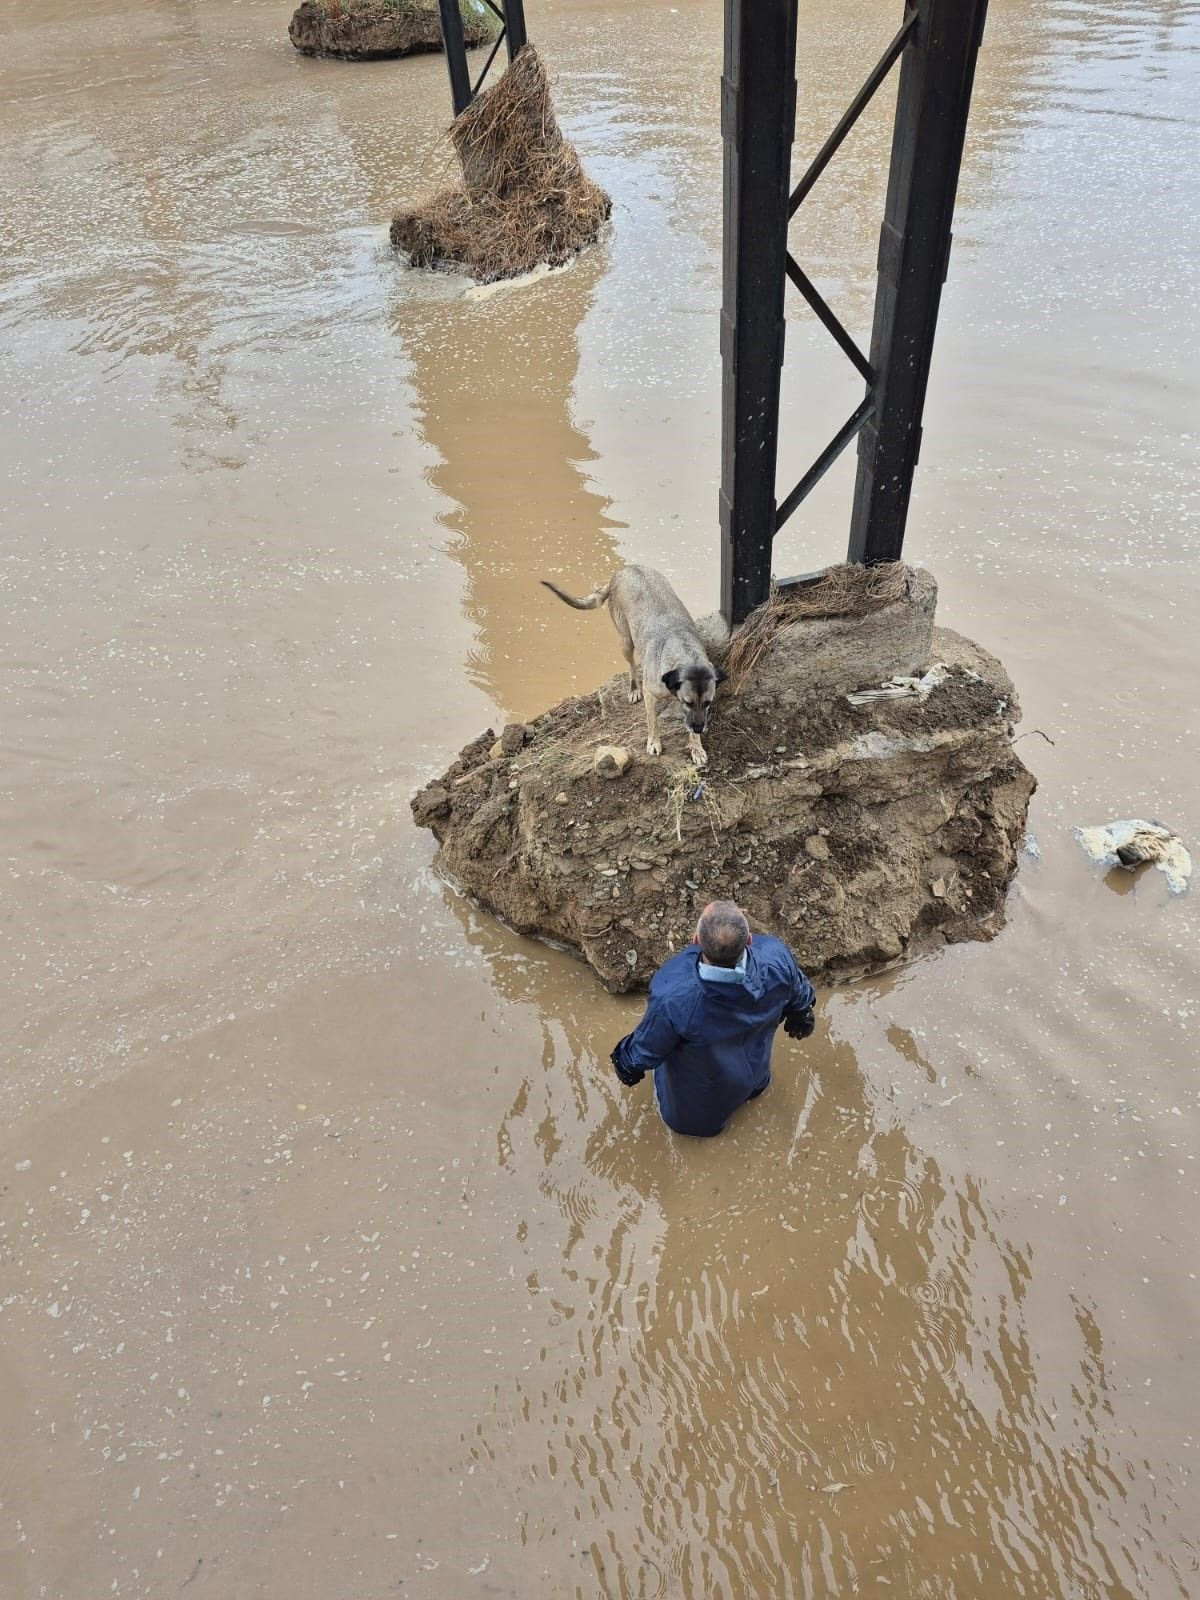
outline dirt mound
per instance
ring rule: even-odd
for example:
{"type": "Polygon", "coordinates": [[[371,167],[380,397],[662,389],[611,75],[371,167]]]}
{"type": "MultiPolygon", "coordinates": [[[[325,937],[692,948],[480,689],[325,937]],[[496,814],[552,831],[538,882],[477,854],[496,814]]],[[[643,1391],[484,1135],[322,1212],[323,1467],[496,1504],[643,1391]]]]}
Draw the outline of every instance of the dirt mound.
{"type": "Polygon", "coordinates": [[[745,907],[755,925],[786,938],[807,970],[825,980],[879,970],[947,941],[992,937],[1004,924],[1004,892],[1013,873],[1034,781],[1012,750],[1015,692],[998,662],[958,635],[937,629],[933,635],[934,670],[917,686],[894,697],[853,705],[844,694],[786,693],[788,668],[804,651],[777,648],[755,674],[753,694],[721,698],[706,742],[711,764],[701,773],[686,761],[683,725],[664,712],[665,755],[645,756],[642,708],[628,706],[624,677],[613,678],[592,696],[569,700],[495,741],[491,730],[466,747],[448,772],[413,799],[414,818],[439,838],[445,871],[515,929],[576,947],[612,991],[643,986],[660,962],[689,939],[699,908],[711,897],[732,897],[745,907]],[[625,746],[634,757],[623,775],[612,779],[596,771],[592,756],[599,745],[625,746]]]}
{"type": "Polygon", "coordinates": [[[596,238],[612,207],[608,196],[584,174],[573,146],[563,138],[554,115],[545,70],[533,46],[523,46],[500,81],[480,94],[454,122],[449,132],[463,170],[464,184],[446,188],[421,205],[397,213],[391,225],[391,243],[417,266],[460,267],[482,282],[521,275],[542,264],[560,265],[596,238]]]}
{"type": "MultiPolygon", "coordinates": [[[[390,58],[418,52],[441,50],[443,45],[437,0],[304,0],[293,16],[288,31],[292,43],[301,53],[359,60],[390,58]]],[[[480,0],[459,0],[467,46],[480,46],[496,36],[497,27],[480,0]]]]}

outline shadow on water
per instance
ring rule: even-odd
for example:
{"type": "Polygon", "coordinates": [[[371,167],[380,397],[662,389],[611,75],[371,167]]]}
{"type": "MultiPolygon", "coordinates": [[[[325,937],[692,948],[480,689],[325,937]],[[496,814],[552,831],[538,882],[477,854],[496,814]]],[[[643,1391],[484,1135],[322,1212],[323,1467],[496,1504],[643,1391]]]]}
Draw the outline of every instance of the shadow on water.
{"type": "Polygon", "coordinates": [[[489,294],[447,292],[451,280],[428,280],[407,272],[392,311],[392,325],[409,358],[421,432],[440,457],[429,477],[452,504],[441,519],[451,536],[447,549],[466,572],[465,612],[478,634],[466,670],[509,715],[527,715],[571,690],[574,675],[588,687],[611,672],[619,659],[608,628],[589,627],[539,588],[538,577],[569,574],[572,582],[601,583],[616,563],[607,500],[588,486],[587,465],[594,457],[589,442],[571,418],[571,398],[578,365],[578,332],[606,263],[604,251],[594,249],[567,269],[539,281],[489,294]]]}
{"type": "Polygon", "coordinates": [[[545,1300],[548,1337],[538,1366],[503,1389],[471,1442],[468,1467],[514,1466],[523,1543],[552,1541],[570,1501],[582,1564],[577,1594],[636,1598],[664,1594],[819,1596],[882,1591],[914,1597],[1187,1595],[1165,1542],[1151,1572],[1135,1566],[1123,1533],[1133,1506],[1143,1529],[1155,1522],[1153,1483],[1108,1444],[1116,1432],[1102,1331],[1090,1306],[1039,1268],[1035,1245],[1009,1235],[1002,1210],[969,1172],[952,1173],[894,1122],[879,1082],[902,1061],[933,1071],[908,1030],[891,1028],[875,1061],[838,1031],[865,992],[846,990],[825,1008],[817,1036],[802,1052],[780,1035],[771,1092],[715,1141],[675,1140],[659,1124],[649,1087],[622,1092],[607,1068],[607,1046],[639,1008],[604,996],[568,956],[530,944],[454,898],[455,913],[505,999],[537,1010],[543,1046],[498,1126],[500,1167],[536,1170],[544,1206],[514,1220],[519,1241],[541,1231],[527,1287],[545,1300]],[[1065,1400],[1035,1349],[1028,1319],[1053,1295],[1071,1394],[1065,1400]]]}

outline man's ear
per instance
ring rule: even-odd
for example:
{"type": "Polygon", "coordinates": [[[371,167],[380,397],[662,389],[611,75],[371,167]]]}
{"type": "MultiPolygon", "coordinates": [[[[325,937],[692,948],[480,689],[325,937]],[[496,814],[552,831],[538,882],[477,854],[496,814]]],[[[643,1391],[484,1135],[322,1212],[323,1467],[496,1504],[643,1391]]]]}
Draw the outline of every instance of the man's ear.
{"type": "Polygon", "coordinates": [[[662,675],[661,681],[671,694],[677,695],[682,681],[682,675],[679,669],[672,669],[662,675]]]}
{"type": "Polygon", "coordinates": [[[728,675],[723,668],[718,666],[714,668],[715,676],[715,681],[718,686],[727,679],[728,675]]]}

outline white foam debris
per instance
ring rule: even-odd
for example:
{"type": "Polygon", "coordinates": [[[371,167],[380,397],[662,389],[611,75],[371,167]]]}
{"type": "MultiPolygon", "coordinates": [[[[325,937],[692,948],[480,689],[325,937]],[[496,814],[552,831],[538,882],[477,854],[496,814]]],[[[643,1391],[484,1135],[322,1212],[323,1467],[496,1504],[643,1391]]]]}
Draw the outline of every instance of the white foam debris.
{"type": "Polygon", "coordinates": [[[1191,854],[1177,836],[1161,824],[1140,819],[1116,820],[1108,824],[1073,829],[1075,836],[1091,860],[1106,866],[1122,866],[1132,869],[1149,860],[1165,875],[1170,894],[1185,893],[1192,870],[1191,854]]]}
{"type": "Polygon", "coordinates": [[[881,685],[847,694],[846,699],[852,705],[858,706],[885,699],[904,698],[913,698],[923,702],[946,677],[950,669],[946,664],[934,664],[922,677],[899,676],[891,678],[881,685]]]}
{"type": "Polygon", "coordinates": [[[462,294],[463,300],[480,301],[489,299],[500,293],[529,286],[552,274],[559,274],[570,269],[574,261],[570,261],[558,267],[543,262],[526,273],[514,277],[481,284],[469,281],[462,294]]]}

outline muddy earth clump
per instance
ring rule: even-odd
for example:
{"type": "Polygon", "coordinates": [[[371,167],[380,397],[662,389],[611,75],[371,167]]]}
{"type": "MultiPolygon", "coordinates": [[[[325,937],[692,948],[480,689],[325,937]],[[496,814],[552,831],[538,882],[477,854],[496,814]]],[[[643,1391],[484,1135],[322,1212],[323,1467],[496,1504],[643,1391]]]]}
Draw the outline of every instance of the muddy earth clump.
{"type": "Polygon", "coordinates": [[[811,658],[826,648],[819,631],[864,624],[798,621],[777,631],[736,693],[721,692],[705,743],[711,762],[702,772],[687,762],[684,728],[674,708],[663,711],[664,755],[645,755],[643,708],[629,705],[623,674],[589,696],[569,699],[529,723],[482,735],[412,801],[415,820],[436,834],[444,872],[518,932],[566,944],[581,954],[613,992],[644,986],[660,963],[689,940],[700,908],[712,897],[731,897],[745,908],[754,926],[785,938],[808,973],[825,982],[879,971],[947,942],[992,938],[1004,924],[1005,892],[1015,870],[1034,780],[1013,751],[1012,730],[1019,711],[1012,684],[998,661],[962,636],[932,627],[930,579],[925,592],[888,608],[897,649],[911,657],[890,671],[928,673],[923,682],[895,695],[852,704],[849,657],[835,690],[814,689],[811,658]],[[601,744],[627,749],[633,759],[617,779],[595,770],[594,753],[601,744]]]}
{"type": "Polygon", "coordinates": [[[609,196],[585,175],[574,147],[563,137],[555,117],[545,70],[533,45],[524,45],[498,83],[483,91],[451,125],[450,136],[463,171],[463,182],[441,190],[424,203],[398,212],[391,225],[391,243],[416,266],[458,268],[483,282],[522,275],[542,265],[559,266],[596,239],[612,208],[609,196]]]}
{"type": "MultiPolygon", "coordinates": [[[[303,0],[289,24],[289,36],[295,48],[304,54],[354,60],[375,60],[443,49],[443,42],[437,0],[303,0]]],[[[467,47],[482,45],[495,37],[496,27],[481,0],[459,0],[467,47]]]]}

